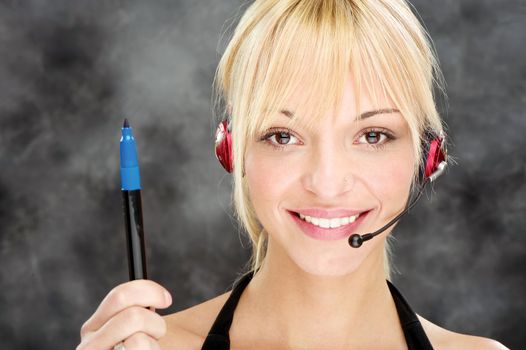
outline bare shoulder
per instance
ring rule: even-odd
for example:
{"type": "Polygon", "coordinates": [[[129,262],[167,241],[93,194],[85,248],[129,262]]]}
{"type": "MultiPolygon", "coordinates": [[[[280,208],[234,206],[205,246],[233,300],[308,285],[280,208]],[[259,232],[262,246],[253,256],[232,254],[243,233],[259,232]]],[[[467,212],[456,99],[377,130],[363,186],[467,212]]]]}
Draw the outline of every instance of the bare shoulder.
{"type": "Polygon", "coordinates": [[[434,348],[438,350],[460,349],[471,350],[469,349],[478,350],[509,350],[509,349],[497,341],[492,339],[482,337],[463,334],[450,331],[438,326],[418,315],[418,317],[422,325],[434,348]]]}
{"type": "Polygon", "coordinates": [[[168,315],[163,316],[166,322],[167,328],[166,335],[159,340],[162,350],[181,349],[201,349],[203,343],[217,315],[231,293],[227,292],[214,298],[181,311],[168,315]]]}

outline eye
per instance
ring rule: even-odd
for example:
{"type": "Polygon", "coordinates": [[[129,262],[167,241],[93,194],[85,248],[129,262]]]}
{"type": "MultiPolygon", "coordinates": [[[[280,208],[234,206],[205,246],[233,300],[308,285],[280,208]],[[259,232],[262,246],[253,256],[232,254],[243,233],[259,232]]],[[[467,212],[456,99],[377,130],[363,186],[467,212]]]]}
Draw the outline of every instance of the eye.
{"type": "Polygon", "coordinates": [[[393,135],[385,130],[369,129],[362,133],[358,139],[359,140],[355,143],[364,144],[374,147],[379,147],[383,145],[390,140],[394,139],[393,135]]]}
{"type": "Polygon", "coordinates": [[[272,146],[277,147],[283,147],[287,145],[298,144],[298,139],[294,136],[293,136],[290,130],[286,129],[270,129],[261,139],[261,140],[269,142],[272,146]]]}
{"type": "Polygon", "coordinates": [[[370,144],[377,144],[381,142],[387,138],[385,135],[385,134],[375,131],[370,131],[366,133],[362,136],[364,137],[366,142],[370,144]]]}

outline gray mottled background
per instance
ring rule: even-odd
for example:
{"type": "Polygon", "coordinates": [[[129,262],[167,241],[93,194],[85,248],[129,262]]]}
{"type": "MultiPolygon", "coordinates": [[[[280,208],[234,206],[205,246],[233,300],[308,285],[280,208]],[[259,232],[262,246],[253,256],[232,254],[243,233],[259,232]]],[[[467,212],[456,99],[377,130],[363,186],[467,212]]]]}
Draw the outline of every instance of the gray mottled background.
{"type": "MultiPolygon", "coordinates": [[[[120,128],[124,115],[131,120],[138,142],[144,190],[143,200],[151,278],[165,285],[174,295],[174,305],[166,313],[182,309],[226,291],[245,263],[250,253],[233,220],[230,205],[230,180],[213,157],[213,128],[210,97],[214,71],[224,45],[219,43],[227,21],[234,19],[242,2],[237,0],[91,1],[0,1],[0,349],[72,349],[78,344],[80,327],[112,287],[128,279],[118,171],[118,145],[120,128]]],[[[395,281],[418,313],[440,325],[456,331],[496,338],[514,350],[526,346],[526,283],[525,279],[526,171],[526,7],[523,0],[453,0],[413,1],[434,39],[448,85],[450,103],[446,118],[458,163],[435,187],[435,194],[400,223],[397,230],[395,281]]]]}

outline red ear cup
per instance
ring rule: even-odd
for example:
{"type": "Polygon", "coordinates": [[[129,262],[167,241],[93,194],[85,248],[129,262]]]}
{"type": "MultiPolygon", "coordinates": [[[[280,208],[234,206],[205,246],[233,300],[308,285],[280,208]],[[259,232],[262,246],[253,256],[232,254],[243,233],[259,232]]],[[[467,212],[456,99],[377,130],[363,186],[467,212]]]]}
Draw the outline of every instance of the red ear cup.
{"type": "Polygon", "coordinates": [[[435,137],[430,139],[429,148],[425,162],[425,169],[424,173],[426,181],[428,179],[433,182],[437,177],[441,175],[447,165],[447,153],[443,144],[444,138],[441,136],[433,136],[435,137]]]}
{"type": "Polygon", "coordinates": [[[229,129],[228,121],[224,119],[218,126],[216,130],[215,137],[215,153],[217,158],[226,171],[230,173],[233,171],[233,159],[232,140],[232,136],[229,129]]]}

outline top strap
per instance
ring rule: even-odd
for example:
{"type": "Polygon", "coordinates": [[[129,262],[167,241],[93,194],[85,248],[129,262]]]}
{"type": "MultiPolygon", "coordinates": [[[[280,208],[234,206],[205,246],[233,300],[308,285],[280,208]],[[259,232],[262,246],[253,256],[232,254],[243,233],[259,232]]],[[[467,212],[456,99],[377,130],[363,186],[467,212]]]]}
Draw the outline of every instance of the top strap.
{"type": "Polygon", "coordinates": [[[242,293],[252,278],[253,274],[251,273],[247,273],[235,284],[229,297],[221,310],[203,344],[202,350],[230,350],[230,345],[229,332],[233,319],[234,311],[238,303],[242,293]]]}
{"type": "Polygon", "coordinates": [[[395,286],[388,280],[387,283],[396,306],[400,321],[409,350],[434,350],[418,318],[405,299],[395,286]]]}

